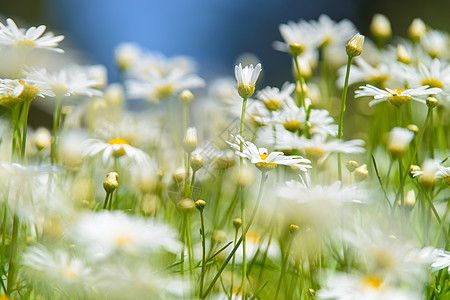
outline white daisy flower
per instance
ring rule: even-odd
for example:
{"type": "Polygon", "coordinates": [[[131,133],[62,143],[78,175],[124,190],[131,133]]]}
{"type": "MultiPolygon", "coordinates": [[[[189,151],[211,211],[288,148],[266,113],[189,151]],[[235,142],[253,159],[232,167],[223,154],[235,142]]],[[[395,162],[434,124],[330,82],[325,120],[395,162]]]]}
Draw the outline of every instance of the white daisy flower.
{"type": "Polygon", "coordinates": [[[368,84],[368,85],[360,87],[360,89],[355,92],[356,98],[367,96],[372,97],[375,99],[369,102],[369,107],[382,102],[387,101],[392,105],[399,106],[405,103],[411,99],[425,104],[427,102],[418,96],[425,96],[434,95],[443,91],[439,88],[429,88],[429,86],[422,86],[418,88],[410,89],[395,89],[385,88],[385,90],[380,89],[368,84]]]}
{"type": "Polygon", "coordinates": [[[423,182],[430,183],[434,183],[437,178],[442,178],[444,182],[448,185],[450,185],[450,167],[445,167],[441,165],[438,160],[434,159],[426,159],[423,164],[422,170],[418,171],[412,171],[413,177],[421,176],[419,179],[423,182]]]}
{"type": "Polygon", "coordinates": [[[0,79],[0,94],[5,95],[9,95],[15,98],[21,98],[26,101],[27,100],[33,100],[36,96],[44,98],[45,97],[53,97],[54,95],[52,91],[48,89],[45,85],[31,82],[25,79],[21,80],[17,79],[0,79]]]}
{"type": "Polygon", "coordinates": [[[417,291],[406,291],[398,287],[391,285],[382,278],[376,275],[369,274],[365,275],[333,274],[326,281],[316,295],[318,299],[351,300],[357,300],[361,299],[370,300],[376,300],[380,299],[389,300],[417,300],[422,299],[421,293],[417,291]]]}
{"type": "Polygon", "coordinates": [[[430,30],[423,35],[420,42],[423,47],[428,54],[433,58],[447,58],[449,51],[448,51],[450,40],[448,34],[444,32],[436,30],[430,30]]]}
{"type": "Polygon", "coordinates": [[[56,95],[66,96],[75,95],[85,95],[90,97],[95,96],[101,97],[104,93],[94,88],[102,85],[104,79],[99,79],[97,75],[91,71],[92,66],[81,67],[83,66],[72,65],[64,68],[56,72],[50,73],[45,69],[33,70],[26,72],[26,79],[33,83],[44,85],[56,95]]]}
{"type": "Polygon", "coordinates": [[[410,143],[414,137],[414,133],[408,129],[396,127],[391,130],[389,134],[388,145],[387,145],[389,153],[396,158],[402,157],[407,150],[410,143]]]}
{"type": "Polygon", "coordinates": [[[319,162],[323,161],[332,153],[354,154],[366,152],[363,147],[365,143],[363,140],[357,139],[347,141],[343,141],[336,139],[332,139],[327,141],[325,137],[319,134],[314,134],[310,140],[304,137],[300,137],[290,132],[286,131],[277,136],[276,145],[276,149],[289,150],[297,149],[303,151],[306,155],[308,157],[321,160],[319,162]]]}
{"type": "Polygon", "coordinates": [[[313,27],[315,31],[315,35],[320,39],[322,46],[327,45],[343,43],[347,43],[356,33],[356,29],[351,21],[344,19],[339,22],[332,20],[328,15],[323,14],[319,16],[318,21],[312,21],[310,22],[313,27]]]}
{"type": "Polygon", "coordinates": [[[440,88],[448,93],[450,90],[450,65],[443,61],[437,58],[433,59],[433,60],[426,64],[420,61],[417,68],[409,67],[405,66],[403,71],[403,75],[408,82],[411,86],[416,87],[427,85],[431,87],[440,88]]]}
{"type": "Polygon", "coordinates": [[[236,155],[247,159],[251,161],[256,167],[262,171],[269,171],[273,169],[278,165],[287,165],[296,167],[302,171],[306,172],[307,168],[311,168],[310,164],[309,166],[310,161],[300,156],[284,156],[283,152],[273,152],[269,153],[266,148],[257,148],[252,142],[246,141],[239,135],[235,136],[232,135],[236,142],[236,144],[231,143],[227,142],[232,148],[236,150],[236,155]],[[243,152],[240,152],[240,146],[241,142],[243,145],[243,152]]]}
{"type": "Polygon", "coordinates": [[[137,44],[133,43],[121,43],[116,47],[114,52],[115,56],[115,60],[118,67],[122,70],[127,70],[136,65],[140,60],[140,56],[142,55],[140,47],[137,44]]]}
{"type": "Polygon", "coordinates": [[[137,218],[127,215],[122,212],[110,212],[105,211],[95,214],[84,215],[80,218],[74,228],[74,238],[91,254],[93,259],[100,259],[118,253],[123,253],[133,255],[146,255],[157,249],[163,249],[175,254],[180,248],[180,244],[176,237],[176,233],[170,228],[163,224],[160,224],[147,219],[137,218]]]}
{"type": "Polygon", "coordinates": [[[175,70],[166,76],[162,77],[161,76],[150,78],[144,81],[136,80],[128,80],[126,84],[128,96],[133,99],[144,99],[151,103],[158,103],[158,101],[168,99],[184,89],[190,89],[202,87],[205,85],[205,81],[196,75],[190,74],[186,75],[183,71],[175,70]]]}
{"type": "MultiPolygon", "coordinates": [[[[357,57],[354,59],[355,65],[352,67],[349,79],[349,84],[352,84],[360,82],[369,82],[375,85],[383,85],[392,78],[392,71],[389,65],[383,62],[378,63],[375,67],[371,65],[365,60],[361,57],[357,57]]],[[[344,66],[338,70],[339,76],[337,81],[337,85],[340,89],[343,87],[346,69],[346,67],[344,66]]]]}
{"type": "Polygon", "coordinates": [[[42,25],[38,27],[31,27],[26,30],[22,28],[19,29],[13,20],[8,18],[6,21],[7,22],[6,26],[0,22],[0,44],[3,45],[13,46],[13,45],[25,50],[30,50],[34,48],[39,48],[46,49],[57,52],[61,53],[65,52],[61,49],[57,48],[59,42],[61,42],[64,38],[63,34],[55,37],[53,33],[49,32],[42,36],[46,29],[46,25],[42,25]]]}
{"type": "Polygon", "coordinates": [[[301,54],[305,52],[314,51],[323,41],[321,40],[322,36],[316,34],[316,31],[314,26],[303,20],[301,20],[298,22],[290,21],[286,24],[279,24],[279,30],[284,40],[284,43],[278,41],[273,44],[273,47],[277,50],[285,52],[296,52],[296,54],[301,54]]]}
{"type": "Polygon", "coordinates": [[[39,282],[47,285],[51,288],[58,288],[64,290],[64,296],[67,293],[74,295],[82,296],[89,288],[92,279],[92,269],[81,259],[72,257],[66,252],[59,250],[54,253],[50,253],[48,250],[41,246],[39,247],[31,247],[23,256],[24,264],[26,268],[25,271],[30,272],[30,276],[32,276],[33,280],[39,279],[39,275],[43,276],[39,282]]]}
{"type": "Polygon", "coordinates": [[[269,111],[275,111],[280,109],[287,98],[289,98],[295,89],[295,85],[291,83],[287,82],[282,85],[281,90],[275,87],[267,87],[263,89],[257,93],[257,98],[264,103],[264,104],[269,111]]]}
{"type": "Polygon", "coordinates": [[[249,98],[254,93],[255,87],[256,82],[262,70],[261,66],[262,65],[258,63],[254,68],[252,64],[243,68],[241,64],[235,66],[235,76],[237,83],[237,88],[239,95],[243,98],[249,98]]]}
{"type": "MultiPolygon", "coordinates": [[[[431,265],[431,271],[433,272],[447,268],[450,266],[450,252],[446,251],[442,251],[435,259],[431,265]]],[[[449,267],[448,272],[450,275],[450,269],[449,267]]]]}
{"type": "Polygon", "coordinates": [[[83,142],[83,156],[95,156],[100,153],[102,153],[102,161],[104,165],[110,165],[113,163],[114,159],[118,159],[122,157],[126,158],[126,160],[131,161],[137,164],[141,164],[150,165],[150,158],[148,154],[137,148],[130,146],[128,142],[121,138],[116,138],[106,142],[96,139],[89,139],[83,142]]]}

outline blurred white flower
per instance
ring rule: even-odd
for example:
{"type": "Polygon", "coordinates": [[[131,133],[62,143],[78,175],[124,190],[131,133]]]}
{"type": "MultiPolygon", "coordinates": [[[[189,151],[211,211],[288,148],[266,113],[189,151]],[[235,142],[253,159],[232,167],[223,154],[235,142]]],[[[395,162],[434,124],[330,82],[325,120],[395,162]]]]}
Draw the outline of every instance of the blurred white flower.
{"type": "Polygon", "coordinates": [[[143,151],[132,146],[130,146],[128,142],[121,138],[116,138],[106,142],[96,139],[89,139],[83,142],[83,156],[95,156],[100,153],[102,153],[102,161],[104,165],[111,165],[114,161],[116,159],[123,157],[128,161],[138,164],[150,165],[150,158],[147,153],[143,152],[143,151]]]}
{"type": "MultiPolygon", "coordinates": [[[[432,264],[431,263],[431,268],[432,272],[434,272],[440,270],[441,270],[450,266],[450,252],[446,251],[442,251],[434,260],[432,264]]],[[[450,275],[450,269],[449,267],[448,272],[450,275]]]]}
{"type": "Polygon", "coordinates": [[[355,27],[352,22],[347,19],[344,19],[339,22],[333,20],[327,15],[323,14],[319,16],[318,21],[309,21],[314,29],[315,36],[319,38],[322,46],[326,46],[336,44],[344,44],[348,42],[357,32],[355,27]]]}
{"type": "Polygon", "coordinates": [[[65,52],[61,49],[57,48],[59,42],[61,42],[64,38],[63,34],[55,37],[53,33],[49,32],[42,36],[46,29],[46,25],[42,25],[38,27],[31,27],[26,30],[22,28],[19,29],[13,20],[9,18],[6,20],[7,24],[6,26],[0,22],[0,45],[16,46],[20,49],[29,50],[36,48],[41,48],[61,53],[65,52]]]}
{"type": "Polygon", "coordinates": [[[93,259],[101,259],[117,253],[123,253],[133,255],[146,255],[157,249],[163,249],[175,253],[180,249],[180,242],[177,240],[175,232],[165,224],[161,224],[153,221],[126,215],[122,212],[108,212],[104,211],[93,215],[87,215],[81,216],[74,228],[74,237],[87,251],[93,259]]]}
{"type": "Polygon", "coordinates": [[[448,34],[445,32],[437,30],[430,30],[423,35],[420,41],[423,47],[429,55],[433,58],[447,58],[449,53],[448,48],[449,50],[449,46],[450,40],[448,34]]]}

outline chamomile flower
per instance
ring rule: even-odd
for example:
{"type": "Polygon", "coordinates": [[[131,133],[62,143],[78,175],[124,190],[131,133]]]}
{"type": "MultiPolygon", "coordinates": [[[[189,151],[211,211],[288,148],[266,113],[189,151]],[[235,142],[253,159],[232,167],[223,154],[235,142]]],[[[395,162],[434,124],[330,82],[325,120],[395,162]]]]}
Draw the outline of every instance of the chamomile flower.
{"type": "MultiPolygon", "coordinates": [[[[450,252],[446,251],[442,251],[434,260],[432,264],[431,263],[431,268],[432,272],[433,272],[447,268],[450,266],[450,252]]],[[[448,272],[450,275],[450,269],[449,267],[448,272]]]]}
{"type": "Polygon", "coordinates": [[[319,17],[317,21],[312,21],[310,22],[313,27],[315,31],[315,35],[319,38],[321,42],[321,46],[324,46],[332,44],[338,44],[347,43],[350,38],[357,32],[352,22],[346,19],[336,22],[326,15],[322,13],[319,17]]]}
{"type": "Polygon", "coordinates": [[[267,87],[257,93],[257,98],[264,103],[264,104],[269,111],[275,111],[280,109],[283,105],[287,98],[291,95],[295,88],[294,84],[286,82],[282,87],[281,90],[275,87],[267,87]]]}
{"type": "Polygon", "coordinates": [[[450,41],[448,34],[444,32],[436,30],[430,30],[423,35],[420,42],[423,47],[428,54],[433,58],[447,58],[448,54],[449,54],[448,49],[450,41]]]}
{"type": "Polygon", "coordinates": [[[270,154],[266,148],[257,148],[252,142],[246,141],[239,135],[235,136],[232,135],[236,142],[236,144],[231,143],[227,142],[232,148],[236,150],[236,155],[247,159],[251,161],[256,167],[262,171],[269,171],[273,169],[278,165],[283,165],[294,166],[302,171],[306,172],[307,168],[311,168],[310,164],[309,166],[310,161],[300,156],[284,156],[283,152],[271,152],[270,154]],[[243,149],[241,153],[240,146],[241,142],[243,145],[243,149]]]}
{"type": "Polygon", "coordinates": [[[53,92],[46,87],[45,85],[31,82],[27,80],[9,79],[0,79],[0,95],[2,95],[0,99],[0,104],[7,106],[6,104],[10,102],[6,99],[17,99],[17,101],[27,101],[32,100],[36,97],[50,97],[54,96],[53,92]]]}
{"type": "Polygon", "coordinates": [[[83,66],[72,65],[55,72],[50,73],[45,69],[34,69],[26,72],[26,79],[33,83],[43,85],[52,91],[55,95],[60,96],[81,95],[85,95],[90,97],[95,96],[102,96],[103,93],[95,88],[102,85],[102,80],[96,76],[94,77],[90,66],[82,67],[83,66]]]}
{"type": "Polygon", "coordinates": [[[262,65],[258,63],[254,68],[252,64],[243,68],[241,64],[235,66],[235,76],[237,83],[237,90],[239,94],[242,98],[248,98],[252,96],[254,92],[256,82],[262,70],[261,66],[262,65]]]}
{"type": "Polygon", "coordinates": [[[442,90],[439,88],[431,88],[427,85],[412,89],[395,89],[385,88],[385,90],[382,90],[371,85],[361,86],[355,93],[357,98],[366,96],[373,97],[373,100],[369,102],[369,107],[379,103],[386,101],[395,106],[399,106],[406,103],[406,102],[411,99],[425,104],[427,102],[419,96],[425,97],[429,95],[434,95],[440,93],[442,90]]]}
{"type": "Polygon", "coordinates": [[[136,256],[147,254],[157,249],[163,249],[174,253],[179,250],[179,243],[173,230],[165,225],[151,221],[133,217],[120,212],[102,212],[100,213],[81,216],[74,228],[74,237],[86,250],[94,258],[100,259],[106,256],[122,253],[136,256]]]}
{"type": "Polygon", "coordinates": [[[391,131],[389,135],[388,144],[388,152],[395,158],[401,158],[407,150],[410,143],[414,137],[414,133],[407,129],[398,127],[394,127],[391,131]]]}
{"type": "Polygon", "coordinates": [[[165,100],[176,95],[179,92],[185,89],[199,88],[204,86],[204,80],[196,75],[190,74],[186,75],[183,71],[176,70],[164,77],[158,76],[144,80],[139,80],[133,79],[126,82],[127,91],[130,98],[135,99],[144,99],[151,103],[158,103],[159,100],[165,100]]]}
{"type": "Polygon", "coordinates": [[[412,172],[413,177],[419,177],[419,180],[423,183],[431,185],[434,184],[437,178],[442,178],[444,182],[448,185],[450,184],[450,167],[445,167],[439,164],[439,161],[435,159],[426,159],[423,164],[422,170],[412,172]]]}
{"type": "MultiPolygon", "coordinates": [[[[373,66],[361,57],[356,57],[354,60],[355,64],[352,68],[352,72],[350,73],[349,84],[361,82],[368,82],[375,85],[383,85],[391,79],[393,74],[388,64],[381,62],[373,66]]],[[[345,75],[345,66],[338,70],[339,76],[337,83],[340,88],[343,86],[345,75]]]]}
{"type": "Polygon", "coordinates": [[[279,30],[284,40],[284,43],[276,41],[273,45],[275,49],[280,51],[287,52],[292,52],[294,56],[300,55],[305,52],[313,51],[323,42],[320,36],[315,34],[314,26],[303,20],[301,20],[298,22],[290,21],[286,24],[279,25],[279,30]]]}
{"type": "Polygon", "coordinates": [[[53,253],[41,246],[40,247],[31,247],[24,255],[25,272],[32,276],[34,283],[37,278],[41,284],[47,284],[50,289],[52,289],[56,287],[64,291],[64,296],[67,293],[74,295],[82,296],[86,292],[90,285],[88,284],[92,279],[92,269],[81,259],[72,257],[66,252],[59,250],[53,253]]]}
{"type": "Polygon", "coordinates": [[[116,138],[106,142],[96,139],[89,139],[83,142],[83,156],[95,156],[100,153],[102,153],[102,161],[104,165],[111,165],[115,159],[118,159],[122,157],[126,158],[126,160],[130,161],[136,164],[150,165],[150,157],[145,152],[130,145],[128,142],[121,138],[116,138]]]}
{"type": "Polygon", "coordinates": [[[406,291],[396,286],[393,286],[388,283],[381,277],[371,274],[362,275],[362,274],[355,275],[345,274],[334,274],[329,276],[326,281],[316,295],[318,299],[351,300],[357,300],[361,299],[372,300],[384,299],[389,300],[417,300],[421,299],[421,294],[416,291],[406,291]]]}
{"type": "Polygon", "coordinates": [[[419,61],[418,68],[406,67],[404,71],[404,76],[412,86],[420,86],[427,85],[431,87],[440,88],[446,91],[450,91],[450,66],[446,62],[439,59],[435,57],[429,64],[425,64],[419,61]]]}
{"type": "Polygon", "coordinates": [[[61,49],[57,48],[59,42],[60,42],[64,39],[64,35],[54,36],[54,33],[48,32],[44,35],[43,34],[46,29],[46,25],[42,25],[38,27],[31,27],[26,30],[22,28],[19,29],[13,20],[8,18],[6,21],[7,25],[6,26],[0,22],[0,45],[15,46],[24,50],[30,50],[34,48],[41,48],[61,53],[65,52],[61,49]]]}

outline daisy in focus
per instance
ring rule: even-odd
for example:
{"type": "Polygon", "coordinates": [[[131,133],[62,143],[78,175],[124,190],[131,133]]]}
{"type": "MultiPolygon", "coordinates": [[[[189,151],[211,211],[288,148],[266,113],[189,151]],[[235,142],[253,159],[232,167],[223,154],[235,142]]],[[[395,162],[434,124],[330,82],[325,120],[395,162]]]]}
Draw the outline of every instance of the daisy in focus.
{"type": "Polygon", "coordinates": [[[255,68],[253,65],[247,66],[244,69],[240,63],[238,66],[235,66],[235,77],[237,81],[237,89],[240,96],[245,99],[249,98],[254,93],[255,87],[256,82],[260,74],[262,69],[261,64],[257,64],[255,68]]]}
{"type": "Polygon", "coordinates": [[[231,143],[227,142],[232,148],[236,150],[236,155],[245,158],[249,160],[259,169],[264,172],[272,170],[278,165],[282,165],[293,166],[306,173],[307,169],[312,167],[309,165],[310,161],[300,156],[284,156],[284,152],[271,152],[270,154],[266,148],[257,148],[252,142],[246,141],[239,135],[235,136],[232,135],[236,142],[236,144],[231,143]],[[244,151],[240,152],[240,147],[241,143],[243,146],[243,150],[244,151]]]}
{"type": "Polygon", "coordinates": [[[102,161],[104,165],[111,165],[117,159],[123,157],[127,160],[135,163],[141,165],[150,165],[150,157],[145,152],[130,145],[128,142],[121,138],[116,138],[106,142],[96,139],[89,139],[83,142],[83,156],[95,156],[100,153],[102,153],[102,161]]]}
{"type": "Polygon", "coordinates": [[[41,48],[61,53],[65,52],[61,49],[57,48],[59,42],[61,42],[64,38],[63,34],[55,37],[53,33],[49,32],[42,36],[46,29],[46,25],[42,25],[38,27],[31,27],[25,31],[24,27],[19,29],[13,20],[8,18],[6,21],[7,25],[6,26],[0,22],[0,45],[15,46],[24,50],[30,50],[34,48],[41,48]]]}
{"type": "Polygon", "coordinates": [[[369,102],[369,107],[379,103],[386,101],[395,106],[399,106],[406,103],[410,99],[426,104],[426,101],[418,96],[425,96],[434,95],[443,91],[439,88],[431,88],[427,85],[412,89],[395,89],[385,88],[385,90],[382,90],[372,85],[361,86],[355,93],[357,98],[365,96],[373,97],[374,100],[369,102]]]}

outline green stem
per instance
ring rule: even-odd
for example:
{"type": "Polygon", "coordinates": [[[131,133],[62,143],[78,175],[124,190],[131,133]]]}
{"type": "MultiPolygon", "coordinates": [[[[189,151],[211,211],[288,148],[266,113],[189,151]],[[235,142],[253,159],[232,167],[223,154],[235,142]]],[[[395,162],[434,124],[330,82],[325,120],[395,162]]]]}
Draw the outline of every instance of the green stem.
{"type": "MultiPolygon", "coordinates": [[[[348,86],[350,71],[352,60],[352,56],[348,56],[348,57],[345,80],[342,95],[340,111],[339,119],[338,132],[338,139],[340,140],[342,139],[343,131],[343,124],[344,114],[346,107],[345,102],[346,104],[346,101],[348,86]]],[[[338,160],[338,172],[339,180],[342,181],[342,170],[341,159],[341,155],[339,152],[337,156],[338,160]]]]}
{"type": "Polygon", "coordinates": [[[27,129],[28,118],[29,110],[31,103],[31,101],[25,101],[24,104],[22,112],[21,120],[22,124],[22,132],[21,151],[21,158],[22,158],[25,163],[26,161],[26,156],[25,151],[26,147],[27,129]]]}
{"type": "MultiPolygon", "coordinates": [[[[244,233],[245,223],[245,200],[243,196],[243,190],[241,187],[240,192],[241,212],[242,228],[243,232],[242,235],[243,251],[242,274],[242,282],[241,286],[242,290],[242,294],[245,300],[245,281],[247,264],[246,259],[246,238],[244,233]]],[[[247,101],[247,98],[243,98],[243,102],[241,114],[240,133],[241,138],[243,139],[244,129],[245,114],[247,101]]],[[[243,157],[240,157],[240,171],[242,171],[243,165],[243,157]]],[[[243,153],[243,143],[241,140],[240,147],[240,152],[243,153]]]]}
{"type": "Polygon", "coordinates": [[[401,210],[400,215],[401,213],[401,224],[403,230],[404,228],[404,222],[405,214],[404,216],[405,211],[404,200],[404,188],[403,171],[402,160],[400,157],[398,162],[399,164],[399,171],[400,189],[400,196],[401,210]]]}
{"type": "Polygon", "coordinates": [[[243,233],[243,234],[235,245],[234,247],[220,268],[210,284],[205,292],[201,297],[203,300],[210,293],[212,289],[224,270],[227,265],[243,241],[243,236],[245,236],[250,228],[258,210],[263,191],[264,184],[265,182],[265,178],[266,172],[262,172],[261,177],[260,186],[256,203],[253,211],[248,223],[247,224],[243,233]]]}
{"type": "MultiPolygon", "coordinates": [[[[112,207],[113,197],[114,192],[111,192],[109,198],[108,206],[108,210],[111,211],[112,207]]],[[[116,197],[116,201],[117,199],[117,189],[115,193],[116,197]]],[[[117,200],[115,204],[116,206],[117,204],[117,200]]]]}
{"type": "Polygon", "coordinates": [[[178,156],[181,154],[181,149],[180,144],[179,144],[177,135],[172,118],[170,113],[170,109],[168,100],[164,100],[165,105],[166,109],[167,118],[171,132],[173,140],[174,143],[177,151],[177,154],[178,158],[182,158],[178,156]]]}
{"type": "Polygon", "coordinates": [[[191,198],[193,197],[193,192],[195,183],[195,179],[196,171],[193,171],[191,182],[190,194],[189,197],[193,200],[195,200],[191,198]]]}
{"type": "Polygon", "coordinates": [[[205,232],[204,219],[203,210],[200,210],[201,226],[202,247],[202,264],[200,280],[200,291],[199,295],[201,296],[203,293],[203,285],[205,273],[206,263],[206,253],[205,236],[205,232]]]}
{"type": "Polygon", "coordinates": [[[190,153],[186,152],[185,151],[185,156],[186,164],[185,162],[186,167],[185,174],[185,182],[184,195],[185,197],[189,197],[190,183],[190,153]]]}
{"type": "Polygon", "coordinates": [[[442,227],[442,231],[444,235],[445,243],[447,246],[449,243],[449,237],[446,230],[442,224],[442,221],[430,197],[426,191],[423,191],[423,193],[429,204],[440,226],[441,229],[442,227]]]}
{"type": "Polygon", "coordinates": [[[106,194],[104,202],[103,209],[106,209],[108,204],[110,193],[106,192],[106,194]]]}
{"type": "MultiPolygon", "coordinates": [[[[14,288],[15,287],[16,271],[17,266],[16,265],[17,261],[16,260],[18,241],[19,220],[17,216],[14,213],[13,223],[13,227],[11,243],[10,255],[9,266],[7,281],[7,296],[9,296],[14,288]]],[[[18,198],[17,201],[19,200],[18,198]]]]}
{"type": "MultiPolygon", "coordinates": [[[[234,282],[234,273],[235,261],[235,257],[234,255],[232,259],[231,270],[231,276],[230,293],[231,298],[233,294],[234,282]]],[[[235,231],[234,242],[234,248],[236,245],[237,236],[239,231],[239,230],[237,227],[235,231]]]]}
{"type": "Polygon", "coordinates": [[[275,295],[274,300],[278,299],[278,297],[282,282],[286,269],[286,267],[289,256],[290,251],[292,244],[293,237],[291,236],[290,235],[289,241],[287,247],[286,253],[284,257],[282,262],[282,266],[280,275],[277,286],[275,295]]]}
{"type": "Polygon", "coordinates": [[[298,81],[300,84],[300,91],[301,91],[300,95],[298,95],[300,103],[300,104],[304,109],[306,113],[305,96],[306,98],[305,93],[303,85],[303,77],[301,73],[299,64],[298,59],[299,55],[295,55],[297,56],[294,56],[294,61],[296,66],[297,72],[298,81]]]}
{"type": "Polygon", "coordinates": [[[433,159],[434,159],[435,155],[434,154],[434,140],[433,131],[434,127],[433,116],[433,111],[432,109],[430,113],[430,117],[429,138],[429,142],[430,158],[433,159]]]}
{"type": "Polygon", "coordinates": [[[194,278],[193,261],[193,250],[192,241],[191,224],[190,215],[186,215],[186,224],[185,228],[186,232],[186,237],[188,250],[189,268],[192,280],[194,278]]]}
{"type": "Polygon", "coordinates": [[[51,145],[51,164],[55,164],[57,161],[57,136],[60,118],[61,112],[62,98],[59,94],[54,101],[56,101],[54,110],[53,119],[53,127],[51,145]]]}

